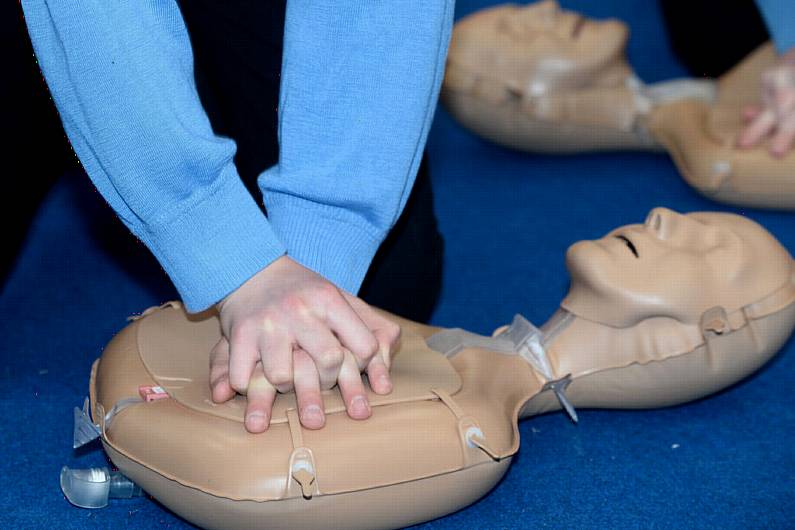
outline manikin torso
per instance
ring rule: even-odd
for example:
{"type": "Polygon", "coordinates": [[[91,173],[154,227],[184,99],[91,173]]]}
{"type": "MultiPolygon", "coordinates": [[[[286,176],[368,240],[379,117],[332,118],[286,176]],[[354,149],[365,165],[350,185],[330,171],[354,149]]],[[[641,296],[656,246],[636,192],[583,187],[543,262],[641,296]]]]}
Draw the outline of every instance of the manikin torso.
{"type": "Polygon", "coordinates": [[[742,151],[733,147],[742,127],[741,112],[745,105],[758,102],[760,73],[775,62],[775,53],[770,45],[760,48],[718,82],[688,79],[643,85],[626,61],[625,48],[628,31],[624,24],[616,20],[595,21],[561,9],[554,0],[546,0],[525,6],[502,5],[474,13],[455,24],[441,100],[457,120],[472,131],[502,145],[533,152],[569,152],[631,149],[668,150],[688,183],[711,198],[725,202],[764,207],[795,208],[795,181],[789,177],[795,170],[795,153],[779,160],[767,155],[767,146],[742,151]]]}
{"type": "Polygon", "coordinates": [[[307,431],[298,424],[293,395],[278,396],[271,427],[265,434],[251,435],[243,426],[242,398],[218,406],[209,398],[207,354],[221,334],[216,316],[189,317],[178,305],[150,310],[117,335],[94,366],[91,382],[91,413],[101,430],[104,447],[117,467],[161,502],[193,523],[212,528],[293,527],[391,528],[423,521],[458,509],[485,494],[502,476],[519,446],[517,419],[562,407],[653,407],[684,402],[723,388],[754,371],[777,351],[795,324],[795,288],[792,283],[792,261],[786,250],[760,226],[736,215],[700,213],[683,216],[661,207],[652,211],[644,224],[622,227],[599,240],[574,244],[566,256],[573,284],[559,311],[539,330],[519,321],[494,338],[429,327],[392,316],[404,331],[392,367],[394,390],[389,396],[370,395],[373,413],[367,421],[350,420],[335,389],[324,394],[327,422],[321,431],[307,431]],[[110,415],[113,406],[136,395],[139,385],[161,385],[170,398],[148,403],[136,402],[110,415]]]}

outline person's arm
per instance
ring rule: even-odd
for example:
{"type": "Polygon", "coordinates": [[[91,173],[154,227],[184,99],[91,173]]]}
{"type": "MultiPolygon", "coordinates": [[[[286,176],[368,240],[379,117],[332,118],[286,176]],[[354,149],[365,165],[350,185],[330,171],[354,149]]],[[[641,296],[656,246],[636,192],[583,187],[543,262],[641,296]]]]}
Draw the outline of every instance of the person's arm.
{"type": "MultiPolygon", "coordinates": [[[[392,386],[387,377],[390,346],[396,344],[398,329],[354,296],[377,248],[402,211],[413,183],[436,105],[452,23],[453,0],[349,0],[290,0],[287,5],[279,112],[280,163],[261,175],[259,181],[272,225],[288,248],[289,258],[277,263],[292,270],[295,260],[342,288],[342,295],[377,339],[379,354],[358,367],[367,369],[370,385],[377,393],[388,393],[392,386]]],[[[267,424],[275,392],[270,383],[290,380],[286,373],[274,380],[263,357],[266,378],[252,368],[252,359],[246,355],[255,347],[249,334],[233,332],[264,320],[270,324],[281,320],[268,309],[238,319],[234,316],[249,303],[244,293],[234,293],[221,308],[229,316],[230,342],[223,341],[213,350],[213,398],[222,401],[232,395],[232,388],[241,382],[241,365],[260,382],[248,396],[247,417],[251,416],[253,431],[267,424]]],[[[337,378],[351,418],[366,418],[370,413],[354,360],[330,334],[308,334],[300,344],[316,361],[316,372],[299,350],[293,353],[296,391],[304,394],[297,400],[303,425],[315,429],[323,424],[321,388],[328,388],[329,368],[323,359],[343,359],[337,378]]],[[[261,293],[275,291],[268,268],[243,289],[261,293]]],[[[268,341],[282,359],[290,354],[284,338],[275,332],[268,341]]],[[[299,295],[288,300],[291,307],[303,307],[309,298],[299,295]]],[[[296,273],[304,286],[314,281],[307,274],[296,273]]],[[[320,293],[321,300],[335,293],[320,293]]]]}
{"type": "Polygon", "coordinates": [[[397,340],[400,328],[374,312],[370,307],[284,255],[285,248],[238,178],[233,162],[234,142],[214,135],[195,91],[189,38],[176,3],[168,0],[138,4],[89,0],[73,6],[44,0],[24,0],[23,7],[36,54],[72,144],[92,180],[123,221],[151,249],[181,293],[189,310],[198,311],[218,301],[224,337],[227,364],[223,367],[214,353],[213,374],[225,374],[213,379],[213,397],[220,402],[247,391],[252,374],[257,378],[256,400],[249,397],[245,426],[256,433],[267,427],[276,387],[285,392],[295,387],[304,425],[315,428],[323,424],[323,414],[307,413],[321,406],[320,387],[328,388],[338,381],[350,416],[361,418],[370,414],[358,369],[366,368],[375,392],[389,392],[388,355],[397,340]],[[301,362],[293,369],[293,352],[301,362]]]}
{"type": "Polygon", "coordinates": [[[743,110],[744,118],[747,123],[738,138],[737,145],[741,148],[749,148],[757,146],[765,139],[770,139],[769,152],[775,157],[782,157],[790,153],[795,143],[795,3],[790,0],[756,0],[765,21],[779,55],[777,63],[763,72],[760,84],[760,101],[758,105],[749,106],[743,110]]]}
{"type": "Polygon", "coordinates": [[[203,310],[222,299],[286,251],[241,181],[233,162],[235,142],[215,136],[197,95],[189,38],[176,2],[124,2],[88,0],[77,3],[59,1],[23,0],[22,6],[36,55],[73,147],[89,177],[129,229],[155,254],[191,312],[203,310]]]}
{"type": "MultiPolygon", "coordinates": [[[[255,433],[266,429],[276,389],[288,391],[295,387],[304,425],[317,428],[324,416],[309,413],[320,405],[320,381],[327,389],[339,381],[351,417],[367,417],[369,408],[355,405],[365,396],[356,360],[342,355],[343,348],[354,353],[362,365],[371,360],[379,346],[388,352],[398,337],[393,324],[372,317],[373,310],[366,306],[353,307],[333,285],[284,256],[285,248],[242,183],[233,164],[234,142],[214,135],[195,88],[190,41],[175,1],[126,2],[103,0],[87,0],[76,4],[61,1],[27,0],[22,4],[36,54],[72,145],[93,182],[128,227],[151,249],[178,289],[189,310],[197,311],[219,302],[222,331],[234,346],[228,351],[226,371],[234,387],[215,384],[212,395],[221,402],[251,390],[246,413],[246,427],[255,433]],[[297,345],[309,356],[293,370],[293,350],[297,345]]],[[[389,383],[385,364],[380,355],[368,372],[388,379],[374,390],[388,393],[389,383]]],[[[217,355],[211,354],[215,371],[219,368],[217,355]]],[[[297,354],[301,362],[308,356],[297,354]]]]}
{"type": "Polygon", "coordinates": [[[795,3],[791,0],[756,0],[758,6],[774,43],[779,54],[783,54],[795,47],[795,3]]]}
{"type": "Polygon", "coordinates": [[[260,176],[259,182],[272,225],[288,249],[290,256],[349,292],[356,293],[378,247],[402,211],[414,181],[437,102],[452,25],[453,0],[290,0],[287,5],[279,116],[280,163],[260,176]]]}

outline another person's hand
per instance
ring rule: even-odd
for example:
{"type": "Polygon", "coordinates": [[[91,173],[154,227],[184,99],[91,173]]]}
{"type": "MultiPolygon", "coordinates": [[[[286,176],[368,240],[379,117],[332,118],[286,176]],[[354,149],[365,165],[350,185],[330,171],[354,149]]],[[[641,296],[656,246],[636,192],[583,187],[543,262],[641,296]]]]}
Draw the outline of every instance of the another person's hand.
{"type": "Polygon", "coordinates": [[[747,107],[743,111],[747,124],[738,139],[738,147],[743,148],[749,148],[757,145],[765,139],[770,138],[770,153],[776,157],[782,157],[790,151],[795,143],[795,47],[779,58],[779,63],[762,74],[761,104],[747,107]]]}
{"type": "Polygon", "coordinates": [[[307,428],[316,429],[322,427],[325,421],[321,391],[338,383],[349,415],[355,419],[366,419],[371,413],[360,373],[366,370],[372,390],[380,394],[390,393],[392,387],[389,372],[390,354],[399,337],[399,327],[376,312],[362,300],[338,288],[285,255],[258,273],[218,304],[223,337],[211,353],[210,380],[214,402],[225,402],[237,392],[248,395],[244,426],[251,432],[261,432],[268,428],[276,393],[295,390],[301,423],[307,428]]]}

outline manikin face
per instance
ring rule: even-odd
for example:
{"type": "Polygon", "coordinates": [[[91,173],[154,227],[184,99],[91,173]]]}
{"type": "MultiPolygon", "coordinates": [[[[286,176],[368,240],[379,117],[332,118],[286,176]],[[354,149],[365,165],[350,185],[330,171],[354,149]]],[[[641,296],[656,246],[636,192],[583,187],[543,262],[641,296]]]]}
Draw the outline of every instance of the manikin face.
{"type": "Polygon", "coordinates": [[[552,88],[575,88],[592,85],[594,80],[610,63],[621,61],[628,32],[624,24],[616,20],[597,21],[585,18],[576,13],[562,10],[554,0],[548,0],[525,6],[509,4],[481,11],[457,23],[452,39],[448,60],[478,76],[504,82],[510,89],[539,96],[552,88]]]}
{"type": "Polygon", "coordinates": [[[561,306],[582,318],[617,327],[630,327],[647,318],[668,317],[687,323],[698,323],[703,313],[712,307],[721,306],[729,312],[764,298],[790,281],[792,257],[763,227],[741,216],[723,213],[695,213],[683,215],[664,208],[656,208],[650,212],[644,224],[621,227],[599,240],[578,242],[568,249],[566,260],[572,281],[570,291],[561,306]]]}

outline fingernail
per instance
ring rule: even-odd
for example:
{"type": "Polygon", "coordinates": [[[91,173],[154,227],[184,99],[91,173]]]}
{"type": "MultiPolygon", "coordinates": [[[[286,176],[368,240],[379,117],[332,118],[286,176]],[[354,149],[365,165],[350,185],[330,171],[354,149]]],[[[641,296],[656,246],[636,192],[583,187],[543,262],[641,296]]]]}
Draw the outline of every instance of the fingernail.
{"type": "Polygon", "coordinates": [[[362,415],[370,412],[370,407],[367,401],[364,396],[357,396],[352,399],[351,405],[351,413],[358,415],[362,415]]]}
{"type": "Polygon", "coordinates": [[[302,420],[303,422],[314,423],[318,421],[322,420],[322,411],[318,405],[309,405],[303,409],[302,420]]]}
{"type": "Polygon", "coordinates": [[[386,391],[388,391],[392,389],[392,385],[391,381],[387,375],[384,374],[379,377],[379,383],[382,388],[386,391]]]}
{"type": "Polygon", "coordinates": [[[246,416],[246,424],[250,431],[259,431],[263,430],[267,427],[268,419],[264,413],[260,412],[252,412],[246,416]]]}

